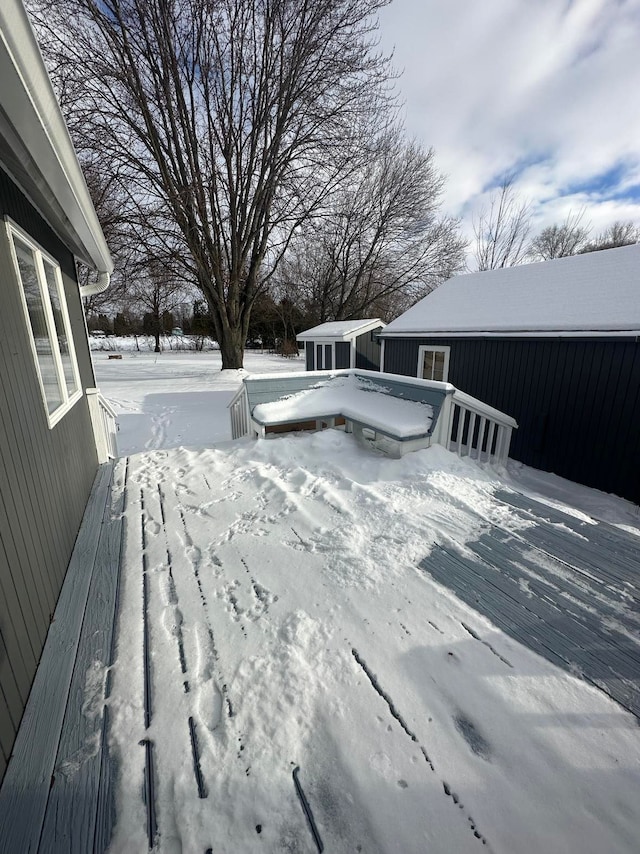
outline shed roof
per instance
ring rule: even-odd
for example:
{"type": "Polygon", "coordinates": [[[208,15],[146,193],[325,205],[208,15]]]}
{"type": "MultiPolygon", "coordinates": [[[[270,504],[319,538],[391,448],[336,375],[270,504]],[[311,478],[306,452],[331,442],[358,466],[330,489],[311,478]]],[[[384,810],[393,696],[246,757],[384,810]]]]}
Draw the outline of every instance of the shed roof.
{"type": "Polygon", "coordinates": [[[636,244],[537,263],[458,276],[450,279],[388,325],[382,333],[383,337],[406,336],[427,333],[445,334],[482,333],[524,334],[528,333],[577,335],[600,333],[620,334],[637,333],[640,328],[640,245],[636,244]]]}
{"type": "Polygon", "coordinates": [[[0,162],[62,240],[82,262],[102,273],[110,273],[114,267],[78,161],[33,32],[21,0],[2,0],[0,7],[0,154],[0,162]]]}
{"type": "Polygon", "coordinates": [[[347,340],[375,328],[385,326],[384,322],[378,318],[373,319],[365,319],[341,321],[332,321],[324,323],[303,332],[297,335],[297,339],[302,341],[313,340],[320,338],[334,338],[343,340],[347,340]]]}

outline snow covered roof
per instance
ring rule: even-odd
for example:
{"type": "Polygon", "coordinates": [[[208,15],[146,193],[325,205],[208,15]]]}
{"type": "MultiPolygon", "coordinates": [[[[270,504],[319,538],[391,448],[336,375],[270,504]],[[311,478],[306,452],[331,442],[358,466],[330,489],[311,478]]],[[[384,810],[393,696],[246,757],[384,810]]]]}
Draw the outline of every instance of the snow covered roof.
{"type": "Polygon", "coordinates": [[[408,336],[425,333],[432,334],[492,333],[513,334],[539,333],[572,335],[606,333],[621,334],[625,332],[637,334],[640,329],[640,245],[632,245],[537,263],[459,276],[450,279],[388,325],[382,333],[383,337],[408,336]]]}
{"type": "Polygon", "coordinates": [[[102,273],[110,273],[114,267],[78,161],[33,32],[21,0],[3,0],[0,4],[0,152],[0,162],[62,240],[82,262],[102,273]]]}
{"type": "Polygon", "coordinates": [[[342,321],[333,321],[324,323],[303,332],[297,335],[297,339],[303,341],[311,341],[322,338],[336,338],[342,340],[348,340],[376,328],[385,326],[384,322],[377,318],[375,319],[365,319],[342,321]]]}

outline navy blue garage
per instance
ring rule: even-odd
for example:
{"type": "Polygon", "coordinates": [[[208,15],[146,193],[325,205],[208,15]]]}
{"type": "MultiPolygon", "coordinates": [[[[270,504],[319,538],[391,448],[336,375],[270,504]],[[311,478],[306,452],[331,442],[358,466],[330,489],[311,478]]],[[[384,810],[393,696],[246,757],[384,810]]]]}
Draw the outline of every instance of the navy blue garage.
{"type": "Polygon", "coordinates": [[[458,388],[513,416],[519,424],[511,445],[510,457],[532,466],[640,503],[640,244],[543,262],[453,277],[382,330],[384,372],[449,381],[458,388]]]}

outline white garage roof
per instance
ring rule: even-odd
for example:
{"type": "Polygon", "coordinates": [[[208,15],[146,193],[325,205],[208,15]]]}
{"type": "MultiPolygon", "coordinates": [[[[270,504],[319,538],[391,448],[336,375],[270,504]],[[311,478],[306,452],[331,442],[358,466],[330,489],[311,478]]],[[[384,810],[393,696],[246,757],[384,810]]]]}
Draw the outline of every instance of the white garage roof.
{"type": "Polygon", "coordinates": [[[425,333],[429,335],[498,334],[516,335],[535,334],[549,335],[638,334],[640,330],[640,244],[537,263],[458,276],[447,281],[387,326],[381,337],[414,337],[425,333]]]}

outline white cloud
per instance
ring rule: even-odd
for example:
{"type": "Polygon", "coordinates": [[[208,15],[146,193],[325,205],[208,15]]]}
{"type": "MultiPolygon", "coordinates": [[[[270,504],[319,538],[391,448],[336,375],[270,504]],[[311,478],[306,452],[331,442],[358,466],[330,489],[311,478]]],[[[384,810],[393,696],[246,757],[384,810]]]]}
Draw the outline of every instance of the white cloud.
{"type": "Polygon", "coordinates": [[[438,166],[448,175],[445,204],[449,212],[469,220],[483,200],[483,191],[506,172],[518,171],[517,186],[530,198],[539,225],[557,220],[559,212],[584,207],[596,230],[617,218],[640,220],[640,198],[615,198],[616,192],[628,192],[640,179],[640,111],[636,94],[640,88],[640,0],[485,0],[395,0],[381,15],[383,47],[395,46],[395,65],[405,71],[398,85],[406,105],[406,122],[409,133],[436,150],[438,166]],[[603,188],[597,178],[621,166],[615,176],[617,186],[603,188]]]}

